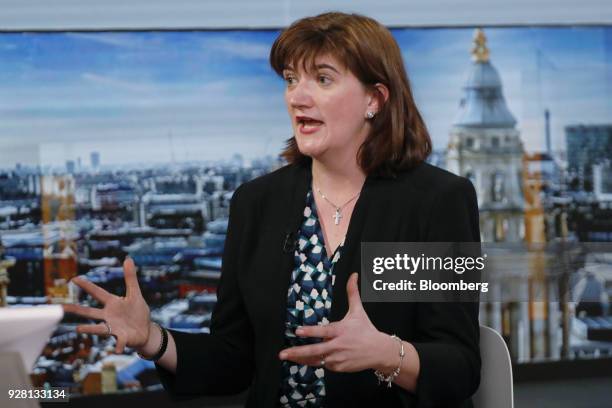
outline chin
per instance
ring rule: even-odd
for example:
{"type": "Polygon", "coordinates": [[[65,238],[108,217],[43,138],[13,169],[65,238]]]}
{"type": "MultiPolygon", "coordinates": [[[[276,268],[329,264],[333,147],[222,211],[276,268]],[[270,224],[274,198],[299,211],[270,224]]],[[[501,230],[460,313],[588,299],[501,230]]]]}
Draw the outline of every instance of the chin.
{"type": "Polygon", "coordinates": [[[313,140],[306,141],[301,138],[307,137],[309,136],[296,136],[296,140],[298,149],[303,155],[308,156],[314,159],[321,156],[326,150],[321,144],[313,140]]]}

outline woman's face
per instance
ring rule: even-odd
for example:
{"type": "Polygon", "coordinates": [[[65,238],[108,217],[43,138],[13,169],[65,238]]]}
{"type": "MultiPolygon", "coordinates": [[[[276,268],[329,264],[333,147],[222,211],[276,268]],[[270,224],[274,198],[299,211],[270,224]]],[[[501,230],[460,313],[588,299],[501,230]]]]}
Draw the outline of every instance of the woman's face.
{"type": "Polygon", "coordinates": [[[323,160],[327,157],[339,160],[348,159],[347,155],[355,156],[358,149],[366,138],[370,128],[366,115],[368,111],[376,112],[374,99],[366,90],[363,84],[347,69],[332,56],[320,56],[315,59],[315,69],[311,72],[304,72],[301,62],[297,67],[289,67],[282,72],[286,82],[285,99],[298,147],[301,153],[318,160],[323,160]]]}

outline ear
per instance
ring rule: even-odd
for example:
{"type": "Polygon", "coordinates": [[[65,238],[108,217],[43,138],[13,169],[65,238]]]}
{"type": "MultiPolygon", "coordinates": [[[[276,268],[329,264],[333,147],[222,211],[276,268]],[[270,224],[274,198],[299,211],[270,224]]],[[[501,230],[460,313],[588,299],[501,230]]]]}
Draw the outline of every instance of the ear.
{"type": "Polygon", "coordinates": [[[389,95],[389,90],[384,84],[380,83],[376,83],[370,93],[370,97],[368,103],[368,110],[373,112],[377,114],[388,99],[389,95]]]}

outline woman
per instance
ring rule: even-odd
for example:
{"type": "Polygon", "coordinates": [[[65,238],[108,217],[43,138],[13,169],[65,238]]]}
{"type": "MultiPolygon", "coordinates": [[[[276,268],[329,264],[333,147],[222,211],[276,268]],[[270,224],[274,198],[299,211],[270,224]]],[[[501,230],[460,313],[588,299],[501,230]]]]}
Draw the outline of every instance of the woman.
{"type": "Polygon", "coordinates": [[[173,395],[236,394],[250,387],[247,407],[304,406],[471,407],[470,396],[479,386],[478,309],[476,304],[398,303],[361,303],[357,282],[359,267],[361,242],[412,241],[479,241],[478,212],[474,189],[468,181],[424,163],[432,148],[429,135],[414,102],[398,46],[388,30],[370,18],[340,13],[328,13],[297,21],[279,35],[270,52],[271,65],[286,81],[285,98],[294,133],[283,154],[289,165],[238,187],[232,199],[218,298],[211,324],[211,334],[188,334],[161,328],[149,321],[149,310],[141,296],[132,260],[125,261],[126,298],[117,297],[79,278],[74,281],[106,306],[100,310],[68,304],[65,310],[105,322],[77,327],[79,332],[116,336],[118,353],[127,345],[136,348],[143,357],[154,359],[165,388],[173,395]]]}

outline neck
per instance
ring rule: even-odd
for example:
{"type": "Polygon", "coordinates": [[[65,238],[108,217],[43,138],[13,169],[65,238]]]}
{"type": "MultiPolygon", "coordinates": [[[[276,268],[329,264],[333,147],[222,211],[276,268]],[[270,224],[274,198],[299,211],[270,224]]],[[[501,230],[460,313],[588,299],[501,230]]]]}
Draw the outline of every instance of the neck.
{"type": "Polygon", "coordinates": [[[312,174],[314,186],[329,197],[341,201],[349,198],[361,191],[366,175],[358,164],[354,157],[353,160],[343,161],[340,160],[325,162],[315,159],[312,160],[312,174]]]}

